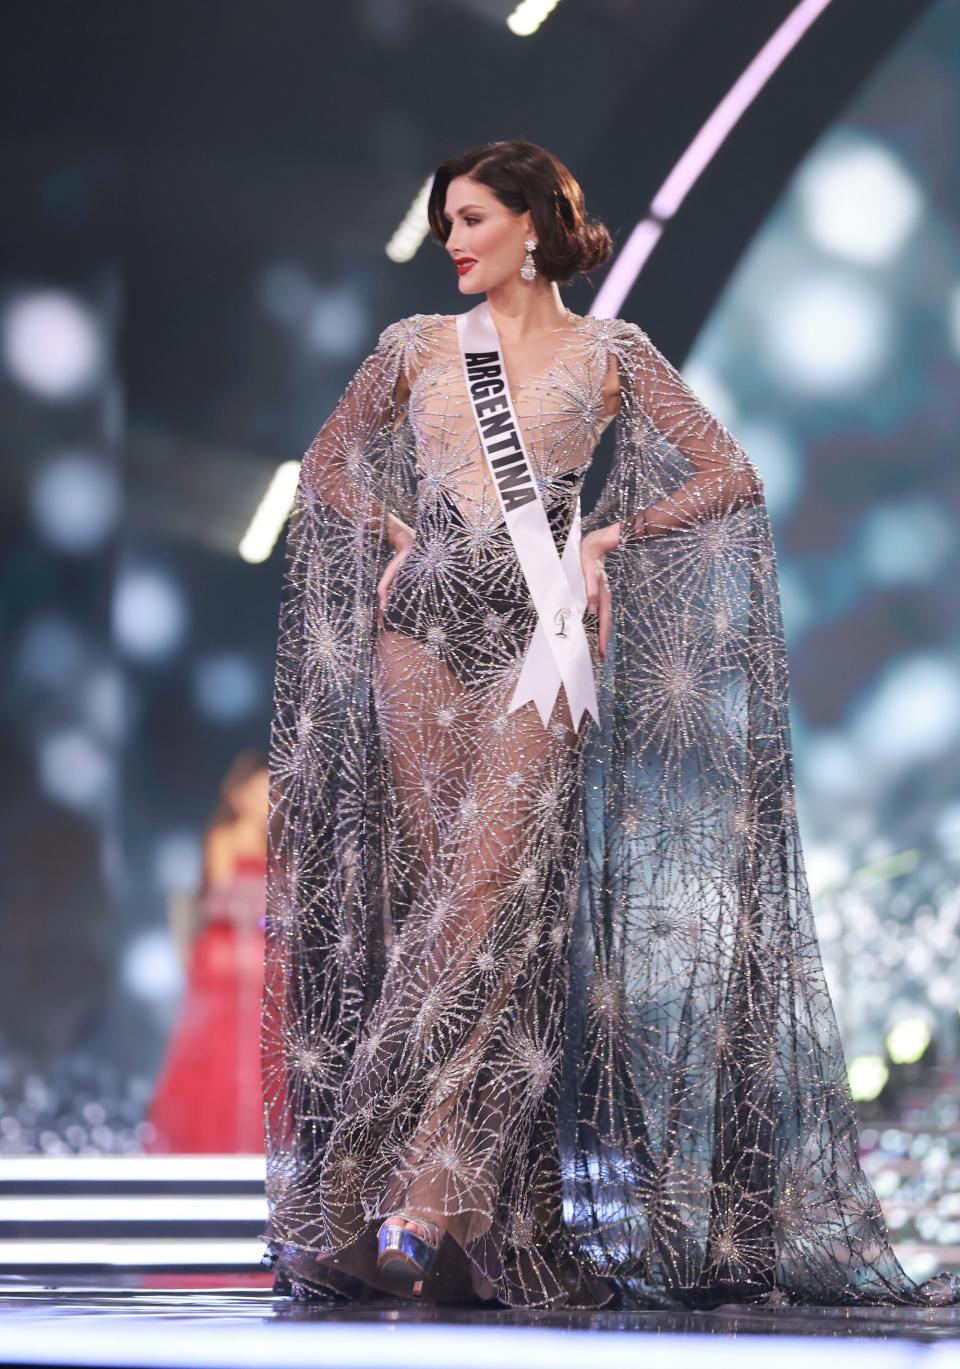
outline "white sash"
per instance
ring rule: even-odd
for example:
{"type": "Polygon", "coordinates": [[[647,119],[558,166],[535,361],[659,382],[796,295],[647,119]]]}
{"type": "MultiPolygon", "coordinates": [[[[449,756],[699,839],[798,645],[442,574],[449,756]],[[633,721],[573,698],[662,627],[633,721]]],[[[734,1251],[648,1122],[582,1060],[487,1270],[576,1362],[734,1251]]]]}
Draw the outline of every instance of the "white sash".
{"type": "Polygon", "coordinates": [[[484,451],[507,527],[539,618],[507,713],[534,699],[543,724],[547,726],[561,683],[566,689],[574,730],[586,709],[600,722],[590,648],[582,620],[587,601],[580,559],[580,499],[562,557],[558,554],[538,485],[529,463],[511,399],[498,334],[486,299],[470,310],[457,316],[458,339],[467,387],[484,451]]]}

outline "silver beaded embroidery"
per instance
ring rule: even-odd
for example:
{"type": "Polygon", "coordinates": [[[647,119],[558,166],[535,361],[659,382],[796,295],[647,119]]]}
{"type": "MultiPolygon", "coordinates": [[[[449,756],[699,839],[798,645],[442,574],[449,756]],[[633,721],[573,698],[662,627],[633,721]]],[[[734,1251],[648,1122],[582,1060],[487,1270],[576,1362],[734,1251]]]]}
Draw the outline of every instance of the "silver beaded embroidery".
{"type": "Polygon", "coordinates": [[[520,664],[511,633],[536,624],[530,603],[497,600],[511,586],[509,550],[463,386],[453,315],[415,314],[386,328],[306,452],[288,533],[270,749],[271,805],[266,977],[262,1038],[270,1238],[295,1286],[376,1287],[374,1229],[404,1205],[440,1216],[454,1238],[437,1290],[483,1275],[509,1306],[700,1305],[743,1300],[932,1304],[960,1300],[958,1280],[911,1281],[894,1256],[878,1200],[859,1165],[856,1118],[814,928],[795,815],[786,664],[773,541],[758,474],[744,452],[635,323],[572,316],[539,357],[506,356],[514,403],[545,502],[569,514],[594,452],[612,413],[610,375],[620,378],[612,465],[582,531],[620,521],[620,545],[605,558],[615,614],[607,662],[597,665],[600,727],[587,714],[574,734],[562,694],[546,729],[532,704],[507,713],[520,664]],[[465,685],[448,666],[456,623],[441,610],[458,578],[493,546],[502,560],[477,621],[477,678],[465,685]],[[400,573],[429,630],[424,640],[378,627],[375,587],[391,553],[383,531],[388,509],[419,531],[400,573]]]}

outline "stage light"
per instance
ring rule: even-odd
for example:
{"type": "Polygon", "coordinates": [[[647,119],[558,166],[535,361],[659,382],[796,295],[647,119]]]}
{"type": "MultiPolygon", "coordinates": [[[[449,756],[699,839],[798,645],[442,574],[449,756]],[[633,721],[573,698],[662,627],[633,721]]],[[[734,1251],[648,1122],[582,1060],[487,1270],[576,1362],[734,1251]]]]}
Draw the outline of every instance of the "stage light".
{"type": "Polygon", "coordinates": [[[97,382],[105,370],[103,332],[95,316],[87,305],[65,292],[52,289],[25,294],[7,306],[2,316],[3,359],[12,377],[22,386],[44,399],[56,401],[69,400],[85,392],[97,382]]]}
{"type": "Polygon", "coordinates": [[[224,1183],[263,1184],[266,1177],[266,1164],[263,1155],[199,1154],[191,1155],[99,1155],[67,1156],[54,1165],[35,1155],[0,1156],[0,1184],[6,1188],[18,1184],[56,1182],[113,1185],[126,1183],[182,1185],[186,1183],[224,1183]]]}
{"type": "Polygon", "coordinates": [[[889,1070],[883,1058],[877,1055],[864,1055],[852,1058],[848,1068],[848,1077],[853,1098],[858,1101],[868,1101],[878,1097],[889,1077],[889,1070]]]}
{"type": "Polygon", "coordinates": [[[82,452],[62,454],[46,462],[33,478],[29,497],[34,521],[42,535],[58,550],[76,554],[88,553],[97,549],[115,529],[121,504],[119,483],[115,473],[101,458],[82,452]]]}
{"type": "Polygon", "coordinates": [[[402,263],[412,260],[420,246],[429,233],[429,225],[427,217],[427,209],[433,178],[432,173],[423,183],[399,225],[386,245],[386,255],[393,262],[402,263]]]}
{"type": "Polygon", "coordinates": [[[850,260],[874,266],[886,263],[898,253],[920,220],[924,207],[923,197],[912,177],[892,152],[882,144],[848,137],[840,146],[823,148],[800,170],[795,189],[804,225],[811,239],[821,248],[850,260]]]}
{"type": "Polygon", "coordinates": [[[115,589],[113,605],[113,626],[116,639],[124,653],[145,662],[157,661],[172,655],[181,644],[187,630],[187,612],[182,593],[169,575],[162,570],[140,569],[123,572],[115,589]]]}
{"type": "Polygon", "coordinates": [[[663,232],[664,225],[678,210],[735,126],[795,47],[829,4],[831,0],[800,0],[757,52],[693,137],[654,196],[648,213],[633,229],[625,245],[614,258],[591,310],[595,317],[609,318],[617,315],[663,232]]]}
{"type": "Polygon", "coordinates": [[[516,36],[530,36],[539,29],[558,3],[558,0],[522,0],[507,18],[507,27],[516,36]]]}
{"type": "MultiPolygon", "coordinates": [[[[108,1269],[177,1267],[185,1261],[185,1242],[181,1239],[127,1239],[116,1237],[107,1240],[0,1240],[0,1268],[22,1271],[34,1267],[65,1270],[79,1266],[91,1266],[108,1269]]],[[[189,1242],[189,1266],[221,1270],[225,1268],[257,1268],[263,1251],[263,1243],[257,1239],[235,1240],[198,1240],[189,1242]]]]}
{"type": "Polygon", "coordinates": [[[836,268],[830,271],[795,272],[788,285],[769,294],[759,321],[763,341],[758,350],[771,374],[786,391],[843,393],[872,381],[887,365],[893,349],[896,330],[889,303],[880,291],[848,270],[836,268]]]}
{"type": "Polygon", "coordinates": [[[929,1026],[922,1017],[902,1017],[887,1033],[886,1044],[891,1060],[898,1064],[912,1063],[920,1059],[930,1043],[931,1037],[929,1026]]]}
{"type": "Polygon", "coordinates": [[[278,466],[261,500],[239,545],[239,553],[243,560],[253,564],[264,562],[270,555],[293,505],[299,478],[300,461],[290,460],[282,463],[278,466]]]}
{"type": "MultiPolygon", "coordinates": [[[[223,1196],[199,1194],[125,1195],[91,1195],[54,1195],[4,1196],[1,1209],[4,1222],[35,1223],[54,1223],[58,1225],[111,1222],[119,1225],[184,1223],[266,1222],[267,1208],[265,1197],[256,1195],[231,1195],[223,1196]]],[[[65,1237],[71,1248],[76,1236],[68,1231],[65,1237]]]]}

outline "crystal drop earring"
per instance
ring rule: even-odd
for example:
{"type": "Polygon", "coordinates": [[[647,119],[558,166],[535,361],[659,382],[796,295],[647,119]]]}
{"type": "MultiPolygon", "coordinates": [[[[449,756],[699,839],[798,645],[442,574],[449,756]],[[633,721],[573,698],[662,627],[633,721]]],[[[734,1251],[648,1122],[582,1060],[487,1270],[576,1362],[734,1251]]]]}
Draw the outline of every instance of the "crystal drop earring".
{"type": "Polygon", "coordinates": [[[526,249],[526,255],[520,270],[521,277],[526,281],[531,281],[536,278],[537,271],[531,254],[536,245],[535,240],[529,239],[524,239],[524,246],[526,249]]]}

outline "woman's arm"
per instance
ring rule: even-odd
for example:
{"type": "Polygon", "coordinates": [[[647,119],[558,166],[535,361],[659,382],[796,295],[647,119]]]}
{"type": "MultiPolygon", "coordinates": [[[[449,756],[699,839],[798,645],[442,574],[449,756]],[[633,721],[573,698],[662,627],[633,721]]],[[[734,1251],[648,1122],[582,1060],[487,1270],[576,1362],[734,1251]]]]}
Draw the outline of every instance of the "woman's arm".
{"type": "Polygon", "coordinates": [[[694,468],[694,473],[663,498],[636,512],[623,526],[619,521],[598,530],[598,549],[609,551],[622,544],[693,527],[696,523],[730,514],[745,506],[763,501],[764,493],[760,475],[740,443],[706,407],[676,369],[640,329],[640,340],[631,354],[631,365],[621,373],[621,382],[632,386],[632,398],[639,411],[640,421],[649,423],[653,440],[660,438],[676,448],[694,468]]]}
{"type": "MultiPolygon", "coordinates": [[[[386,426],[399,427],[410,389],[400,361],[398,340],[392,325],[382,332],[375,348],[361,363],[331,414],[307,448],[301,463],[300,487],[316,495],[352,523],[362,525],[366,531],[376,531],[385,519],[382,504],[371,495],[368,482],[368,459],[386,426]]],[[[390,544],[397,549],[409,541],[413,531],[393,512],[386,511],[386,527],[390,544]]]]}
{"type": "Polygon", "coordinates": [[[620,368],[621,405],[637,409],[636,423],[641,432],[647,424],[652,445],[661,440],[675,448],[693,468],[693,474],[659,500],[635,511],[629,518],[592,529],[581,540],[581,560],[587,595],[587,611],[598,613],[600,659],[605,659],[612,625],[611,595],[603,564],[605,555],[623,545],[694,527],[698,523],[730,514],[748,505],[764,501],[762,479],[740,443],[712,413],[639,327],[637,342],[631,350],[629,363],[620,368]],[[630,386],[627,398],[622,395],[624,385],[630,386]]]}

